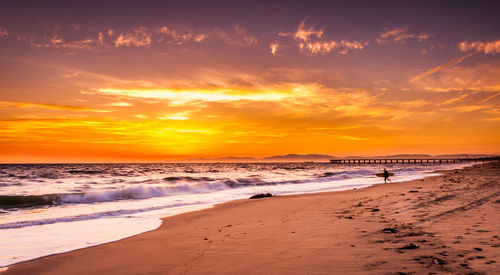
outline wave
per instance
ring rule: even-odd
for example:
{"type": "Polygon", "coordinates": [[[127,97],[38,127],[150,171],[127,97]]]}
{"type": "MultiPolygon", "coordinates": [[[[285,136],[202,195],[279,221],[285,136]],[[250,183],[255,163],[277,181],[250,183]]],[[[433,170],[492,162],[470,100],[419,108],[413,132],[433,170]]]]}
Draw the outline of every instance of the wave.
{"type": "Polygon", "coordinates": [[[115,190],[85,193],[67,193],[21,196],[0,196],[0,209],[25,208],[41,206],[49,206],[76,203],[83,203],[106,202],[122,200],[143,199],[173,195],[184,193],[206,193],[231,188],[226,183],[222,182],[213,183],[205,182],[192,185],[185,184],[183,185],[165,187],[149,186],[142,185],[115,190]]]}
{"type": "Polygon", "coordinates": [[[58,194],[49,194],[45,195],[41,195],[19,196],[3,196],[5,195],[0,196],[0,209],[19,208],[24,208],[37,206],[50,205],[58,204],[60,198],[58,194]]]}
{"type": "Polygon", "coordinates": [[[100,174],[105,173],[104,171],[94,170],[68,170],[67,172],[71,174],[91,174],[89,175],[100,174]]]}
{"type": "Polygon", "coordinates": [[[217,180],[212,178],[206,177],[198,177],[180,176],[171,176],[163,179],[163,180],[171,182],[185,181],[188,182],[207,181],[213,181],[217,180]]]}
{"type": "Polygon", "coordinates": [[[171,184],[168,186],[152,186],[143,182],[131,187],[111,190],[77,193],[65,193],[36,195],[16,196],[0,196],[0,209],[24,208],[46,206],[52,206],[65,204],[105,202],[124,200],[145,199],[182,194],[207,193],[226,189],[258,186],[292,184],[300,184],[316,182],[318,183],[332,181],[342,180],[362,176],[373,175],[374,172],[370,170],[363,170],[359,171],[349,171],[333,173],[331,172],[325,172],[312,178],[281,181],[266,181],[255,175],[249,177],[232,179],[226,178],[192,177],[187,176],[171,177],[167,177],[162,180],[171,184]]]}

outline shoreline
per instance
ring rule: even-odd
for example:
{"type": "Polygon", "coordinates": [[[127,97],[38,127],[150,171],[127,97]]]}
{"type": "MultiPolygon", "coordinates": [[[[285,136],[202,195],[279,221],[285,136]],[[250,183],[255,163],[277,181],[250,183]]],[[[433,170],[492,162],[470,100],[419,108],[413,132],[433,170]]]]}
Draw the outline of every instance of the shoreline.
{"type": "MultiPolygon", "coordinates": [[[[11,253],[7,249],[0,257],[0,268],[46,256],[63,253],[116,241],[156,229],[163,223],[161,218],[188,212],[209,208],[217,204],[243,199],[247,199],[251,196],[260,193],[271,193],[278,196],[294,194],[304,194],[357,189],[383,183],[382,178],[374,176],[377,165],[365,168],[372,171],[369,173],[360,173],[359,177],[339,178],[331,182],[328,177],[324,177],[327,184],[323,184],[323,177],[317,176],[318,182],[307,187],[308,183],[299,185],[291,184],[287,185],[265,186],[263,190],[257,186],[257,190],[245,191],[246,188],[230,188],[221,192],[231,192],[223,199],[211,200],[210,196],[219,192],[208,193],[207,197],[200,198],[197,204],[191,204],[170,208],[166,208],[155,215],[143,216],[144,221],[138,221],[125,216],[122,220],[111,219],[97,219],[72,223],[58,223],[65,231],[60,231],[57,226],[32,227],[32,232],[23,233],[24,229],[7,229],[6,234],[0,234],[3,238],[0,242],[0,246],[10,247],[17,250],[16,253],[11,253]],[[41,243],[37,250],[32,250],[30,246],[34,242],[41,243]],[[52,236],[60,232],[60,238],[54,240],[52,236]],[[37,236],[37,230],[43,230],[43,236],[37,236]],[[20,241],[16,243],[16,236],[24,236],[20,241]],[[12,240],[9,236],[15,237],[12,240]],[[246,194],[238,194],[242,192],[246,194]]],[[[452,164],[443,166],[427,165],[408,166],[402,165],[390,166],[397,175],[391,178],[393,182],[398,182],[414,180],[436,175],[435,170],[460,169],[471,164],[465,164],[456,165],[452,164]],[[409,172],[416,168],[415,172],[409,172]]],[[[134,203],[138,208],[142,200],[133,200],[118,209],[129,208],[134,203]]],[[[116,201],[116,203],[123,203],[123,201],[116,201]]],[[[341,170],[339,175],[345,173],[341,170]]],[[[357,166],[356,170],[362,168],[357,166]]],[[[48,211],[53,210],[49,207],[48,211]]]]}
{"type": "MultiPolygon", "coordinates": [[[[424,188],[421,184],[431,182],[433,186],[438,182],[447,182],[450,175],[472,172],[493,166],[495,172],[487,177],[483,176],[489,180],[494,179],[495,185],[493,189],[498,191],[498,162],[464,167],[459,170],[439,170],[434,172],[444,174],[411,181],[372,185],[361,189],[303,194],[294,194],[254,200],[247,199],[231,201],[216,205],[210,208],[173,215],[162,219],[162,225],[156,229],[113,242],[52,255],[10,265],[4,270],[5,274],[12,274],[30,272],[42,273],[47,272],[83,273],[89,271],[81,259],[82,255],[88,263],[100,262],[104,265],[93,266],[95,272],[102,272],[121,273],[123,267],[117,261],[131,257],[130,252],[126,249],[132,247],[140,250],[143,254],[153,256],[139,259],[134,257],[129,259],[133,262],[141,262],[135,265],[129,272],[162,272],[183,273],[183,269],[178,267],[179,262],[187,263],[197,259],[203,259],[204,264],[211,263],[217,266],[216,262],[222,258],[233,258],[243,252],[238,247],[230,246],[233,253],[228,255],[223,247],[235,242],[243,245],[249,251],[260,252],[259,247],[263,244],[257,245],[244,242],[250,239],[252,234],[260,237],[252,240],[257,242],[265,240],[276,244],[274,250],[282,248],[286,251],[293,250],[293,240],[298,239],[301,244],[298,248],[309,248],[311,252],[319,250],[329,250],[330,246],[324,244],[333,240],[325,240],[325,235],[315,236],[317,232],[308,230],[308,225],[313,225],[317,228],[324,227],[337,230],[337,235],[344,231],[342,237],[353,242],[344,249],[351,250],[376,250],[378,244],[387,242],[377,242],[360,245],[357,237],[367,235],[381,235],[386,238],[393,234],[380,233],[380,227],[376,230],[359,230],[359,228],[388,225],[397,232],[402,232],[410,228],[415,232],[415,226],[423,226],[428,223],[422,214],[418,213],[412,217],[403,216],[389,219],[390,214],[384,212],[381,205],[388,208],[401,204],[399,208],[404,208],[407,199],[401,200],[403,196],[419,195],[424,188]],[[278,226],[272,218],[279,218],[286,225],[292,224],[291,213],[299,213],[296,203],[305,208],[312,207],[320,208],[313,212],[315,218],[301,216],[295,230],[287,233],[286,237],[278,233],[284,225],[278,226]],[[162,258],[160,251],[166,252],[170,259],[170,264],[163,264],[155,267],[154,262],[145,263],[151,258],[162,258]],[[172,251],[161,247],[157,244],[160,240],[167,241],[168,247],[182,248],[183,253],[172,257],[172,251]],[[400,197],[394,197],[392,202],[381,203],[387,200],[388,194],[395,194],[395,189],[399,190],[414,188],[406,193],[400,193],[400,197]],[[112,252],[109,262],[95,257],[95,255],[105,252],[112,252]],[[250,232],[233,235],[229,234],[218,236],[226,232],[233,231],[237,228],[250,232]],[[357,216],[360,209],[368,210],[368,216],[360,220],[357,216]],[[260,232],[259,228],[267,227],[268,222],[271,227],[270,233],[260,232]],[[196,256],[189,252],[193,249],[206,252],[196,256]],[[382,202],[372,207],[375,197],[382,198],[382,202]],[[333,208],[325,207],[328,200],[332,200],[333,208]],[[254,222],[247,221],[243,218],[255,217],[254,222]],[[324,212],[332,212],[327,215],[333,219],[325,219],[324,212]],[[212,246],[222,246],[213,252],[212,246]],[[184,240],[184,242],[176,241],[176,237],[184,240]],[[286,240],[290,240],[291,244],[282,243],[286,240]],[[331,228],[333,223],[340,227],[331,228]],[[305,236],[298,232],[308,232],[305,236]],[[203,228],[200,223],[207,223],[203,228]],[[416,187],[408,187],[411,185],[419,185],[416,187]],[[366,194],[366,198],[358,197],[366,194]],[[359,202],[352,206],[353,201],[359,202]],[[376,222],[379,218],[384,221],[376,222]],[[268,211],[270,208],[276,211],[268,211]],[[207,253],[211,255],[203,257],[207,253]],[[156,243],[155,247],[150,246],[156,243]],[[355,248],[359,246],[364,248],[355,248]]],[[[300,270],[304,272],[325,273],[331,269],[306,267],[301,265],[301,269],[291,269],[280,264],[279,268],[272,264],[269,260],[257,255],[257,257],[247,256],[244,260],[246,268],[226,267],[214,270],[206,267],[190,268],[187,272],[206,273],[258,272],[258,268],[265,267],[273,272],[300,270]]],[[[324,257],[310,257],[316,253],[303,253],[288,263],[293,263],[300,259],[309,258],[310,264],[314,263],[318,266],[324,266],[324,257]]],[[[390,248],[383,251],[390,251],[396,249],[400,254],[404,254],[411,250],[420,251],[426,246],[427,240],[420,245],[419,240],[415,240],[416,244],[412,243],[406,245],[414,244],[418,248],[390,248]]],[[[344,266],[346,272],[362,272],[371,270],[365,264],[358,270],[352,267],[347,268],[352,261],[342,261],[343,256],[336,260],[344,266]]],[[[388,261],[382,260],[371,264],[373,270],[388,265],[388,261]]],[[[452,195],[436,197],[433,201],[442,198],[438,202],[448,202],[454,200],[452,195]]],[[[448,268],[452,262],[445,264],[436,264],[431,268],[448,268]]],[[[498,266],[497,262],[484,265],[493,268],[498,266]]],[[[436,261],[437,256],[429,256],[428,262],[436,261]]],[[[424,202],[414,203],[425,209],[425,198],[424,202]]],[[[343,247],[342,243],[333,241],[332,245],[343,247]]],[[[499,192],[493,192],[491,198],[499,197],[499,192]]],[[[426,236],[427,233],[417,234],[409,237],[426,236]]],[[[377,257],[371,251],[369,258],[377,257]]],[[[499,255],[495,254],[494,258],[499,262],[499,255]]],[[[281,255],[289,260],[290,256],[285,254],[281,255]]],[[[396,216],[401,216],[399,211],[395,211],[396,216]]],[[[458,265],[466,271],[466,266],[458,265]]],[[[440,185],[446,189],[450,189],[445,185],[440,185]]],[[[477,259],[484,259],[489,257],[484,256],[477,259]]],[[[392,244],[403,243],[393,241],[392,244]]],[[[366,260],[367,264],[374,261],[366,260]]]]}

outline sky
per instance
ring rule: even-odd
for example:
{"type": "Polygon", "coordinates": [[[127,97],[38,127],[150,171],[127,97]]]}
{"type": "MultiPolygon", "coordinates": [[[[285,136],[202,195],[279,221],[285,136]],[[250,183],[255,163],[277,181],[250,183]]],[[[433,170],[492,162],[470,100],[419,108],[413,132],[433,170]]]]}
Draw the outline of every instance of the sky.
{"type": "Polygon", "coordinates": [[[0,1],[0,163],[57,162],[156,162],[197,158],[214,158],[231,156],[254,157],[287,154],[373,155],[410,154],[500,153],[500,36],[499,1],[0,1]]]}

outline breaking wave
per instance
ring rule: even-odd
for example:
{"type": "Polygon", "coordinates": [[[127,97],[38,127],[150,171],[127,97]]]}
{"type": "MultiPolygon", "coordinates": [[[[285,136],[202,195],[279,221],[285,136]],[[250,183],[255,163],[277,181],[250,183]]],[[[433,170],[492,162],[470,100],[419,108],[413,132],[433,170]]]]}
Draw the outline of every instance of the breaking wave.
{"type": "Polygon", "coordinates": [[[39,206],[48,206],[65,204],[70,203],[82,203],[107,202],[120,200],[143,199],[173,195],[184,193],[205,193],[229,188],[229,186],[223,182],[213,183],[205,182],[193,185],[182,185],[165,187],[149,186],[142,185],[115,190],[103,191],[99,192],[81,193],[48,194],[40,195],[18,196],[0,196],[0,208],[6,209],[13,208],[23,208],[39,206]]]}
{"type": "Polygon", "coordinates": [[[320,183],[340,180],[363,176],[372,175],[374,171],[366,170],[359,171],[325,172],[310,178],[299,179],[283,181],[265,181],[257,175],[252,175],[248,177],[231,179],[227,178],[194,177],[186,176],[172,176],[163,178],[163,182],[168,186],[152,186],[149,181],[140,183],[134,186],[117,189],[101,191],[84,192],[35,195],[4,195],[0,196],[0,209],[24,208],[50,206],[68,204],[106,202],[125,200],[145,199],[182,194],[188,194],[207,193],[232,188],[239,188],[244,187],[289,184],[300,184],[316,182],[320,183]]]}

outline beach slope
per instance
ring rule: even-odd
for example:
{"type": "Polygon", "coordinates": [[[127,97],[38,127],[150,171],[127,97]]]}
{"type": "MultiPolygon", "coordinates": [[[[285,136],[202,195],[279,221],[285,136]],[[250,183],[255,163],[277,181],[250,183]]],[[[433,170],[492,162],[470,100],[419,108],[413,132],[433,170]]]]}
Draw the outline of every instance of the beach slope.
{"type": "Polygon", "coordinates": [[[415,274],[442,273],[463,274],[477,272],[492,274],[500,270],[500,220],[497,215],[500,211],[500,162],[494,162],[458,170],[442,171],[443,175],[409,182],[382,184],[357,190],[234,201],[222,204],[210,209],[165,218],[162,226],[156,230],[111,243],[46,257],[14,265],[5,270],[5,274],[137,274],[141,273],[196,274],[362,274],[371,273],[378,274],[417,273],[415,274]]]}

